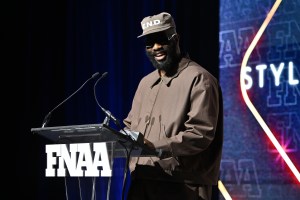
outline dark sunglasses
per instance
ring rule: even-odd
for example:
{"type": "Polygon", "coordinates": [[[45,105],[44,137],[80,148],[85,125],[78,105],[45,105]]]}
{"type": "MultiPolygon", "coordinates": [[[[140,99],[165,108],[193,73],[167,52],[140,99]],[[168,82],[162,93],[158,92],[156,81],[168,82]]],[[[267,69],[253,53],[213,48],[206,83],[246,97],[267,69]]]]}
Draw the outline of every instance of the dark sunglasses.
{"type": "Polygon", "coordinates": [[[155,34],[151,34],[147,36],[146,35],[145,41],[145,45],[147,49],[153,48],[154,44],[156,43],[162,45],[168,45],[171,39],[176,35],[175,33],[172,35],[168,37],[165,33],[159,33],[155,34]]]}

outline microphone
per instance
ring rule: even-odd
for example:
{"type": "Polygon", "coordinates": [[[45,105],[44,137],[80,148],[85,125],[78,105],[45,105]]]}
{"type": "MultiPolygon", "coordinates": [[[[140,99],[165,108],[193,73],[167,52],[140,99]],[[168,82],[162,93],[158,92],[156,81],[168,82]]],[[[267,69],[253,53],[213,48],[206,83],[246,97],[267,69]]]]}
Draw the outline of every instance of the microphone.
{"type": "MultiPolygon", "coordinates": [[[[45,117],[42,124],[42,128],[44,128],[49,122],[53,111],[57,109],[59,107],[74,95],[80,90],[82,89],[85,84],[99,75],[99,72],[94,73],[89,79],[88,79],[74,92],[68,97],[63,101],[51,110],[45,117]]],[[[103,75],[102,73],[102,75],[101,78],[103,75]]]]}
{"type": "Polygon", "coordinates": [[[105,113],[106,117],[105,122],[104,122],[107,126],[108,124],[110,119],[112,119],[114,123],[119,127],[117,128],[121,128],[121,126],[119,121],[110,111],[103,108],[98,101],[96,93],[96,86],[99,81],[109,73],[105,72],[104,72],[102,76],[95,82],[94,87],[94,96],[97,104],[104,113],[105,113]]]}

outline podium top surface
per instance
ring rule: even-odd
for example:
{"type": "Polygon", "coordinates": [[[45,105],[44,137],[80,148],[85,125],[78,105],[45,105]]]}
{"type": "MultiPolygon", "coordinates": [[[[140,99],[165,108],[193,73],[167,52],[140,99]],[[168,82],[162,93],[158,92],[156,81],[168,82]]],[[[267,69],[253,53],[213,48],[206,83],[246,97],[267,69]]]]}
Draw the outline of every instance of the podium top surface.
{"type": "Polygon", "coordinates": [[[118,142],[122,141],[122,145],[117,145],[117,148],[124,148],[124,144],[126,147],[133,145],[138,149],[138,153],[135,155],[157,155],[158,152],[148,149],[148,147],[143,144],[140,144],[130,138],[126,135],[112,128],[105,124],[82,124],[84,125],[79,125],[57,126],[53,127],[33,128],[31,129],[31,133],[39,135],[49,140],[53,143],[67,144],[74,143],[83,143],[106,142],[118,142]]]}
{"type": "Polygon", "coordinates": [[[126,136],[119,132],[111,128],[104,124],[85,124],[83,125],[76,125],[60,126],[50,127],[36,128],[32,128],[31,131],[33,134],[37,134],[55,143],[71,143],[94,142],[104,142],[115,141],[121,138],[126,136]]]}

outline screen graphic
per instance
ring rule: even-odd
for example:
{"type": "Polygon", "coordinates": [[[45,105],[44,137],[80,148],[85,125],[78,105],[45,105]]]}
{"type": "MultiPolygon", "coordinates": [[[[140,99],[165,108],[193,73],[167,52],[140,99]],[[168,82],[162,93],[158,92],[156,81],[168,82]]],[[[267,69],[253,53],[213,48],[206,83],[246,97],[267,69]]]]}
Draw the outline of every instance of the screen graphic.
{"type": "MultiPolygon", "coordinates": [[[[297,199],[300,195],[300,178],[299,174],[300,162],[300,102],[300,73],[300,23],[300,1],[234,1],[220,0],[220,80],[224,98],[224,144],[223,157],[221,165],[221,179],[232,199],[297,199]]],[[[222,195],[219,199],[225,199],[222,195]]]]}

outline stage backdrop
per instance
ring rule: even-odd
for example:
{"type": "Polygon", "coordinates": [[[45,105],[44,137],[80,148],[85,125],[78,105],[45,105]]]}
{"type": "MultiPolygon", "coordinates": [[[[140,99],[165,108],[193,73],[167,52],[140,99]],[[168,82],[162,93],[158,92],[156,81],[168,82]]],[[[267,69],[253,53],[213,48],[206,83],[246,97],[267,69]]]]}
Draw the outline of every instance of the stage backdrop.
{"type": "MultiPolygon", "coordinates": [[[[264,21],[276,0],[241,1],[235,0],[220,0],[220,32],[219,36],[220,46],[220,79],[224,96],[224,131],[224,148],[221,166],[221,180],[225,185],[230,195],[234,200],[251,199],[258,199],[269,200],[280,199],[295,200],[300,198],[300,180],[299,176],[300,164],[300,62],[300,1],[283,0],[279,6],[269,24],[264,21]],[[245,65],[244,75],[246,91],[257,113],[253,114],[245,102],[244,97],[241,91],[240,77],[242,61],[249,46],[263,23],[267,26],[250,55],[249,59],[245,65]],[[274,145],[277,140],[287,156],[285,161],[282,156],[274,145]],[[259,124],[265,122],[265,129],[259,124]],[[295,174],[291,169],[295,166],[295,174]],[[292,161],[287,164],[286,159],[292,161]],[[259,114],[262,119],[257,119],[259,114]],[[270,139],[274,134],[275,138],[270,139]]],[[[219,199],[224,199],[221,194],[219,199]]]]}

